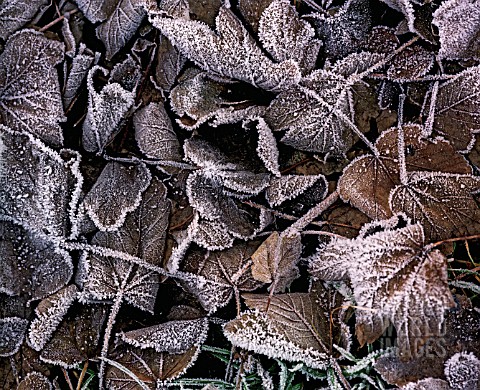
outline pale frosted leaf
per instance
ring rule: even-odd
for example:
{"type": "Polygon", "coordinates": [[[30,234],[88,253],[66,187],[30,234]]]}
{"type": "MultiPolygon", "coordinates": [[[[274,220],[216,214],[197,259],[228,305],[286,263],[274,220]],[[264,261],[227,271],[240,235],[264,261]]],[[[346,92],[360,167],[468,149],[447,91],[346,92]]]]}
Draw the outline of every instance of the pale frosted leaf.
{"type": "Polygon", "coordinates": [[[413,172],[409,175],[408,182],[404,185],[398,185],[390,194],[390,206],[393,212],[403,212],[415,222],[421,223],[429,240],[434,241],[454,237],[459,237],[477,234],[480,232],[480,209],[472,194],[480,192],[480,178],[469,175],[442,173],[413,172]]]}
{"type": "Polygon", "coordinates": [[[169,15],[175,17],[182,17],[186,19],[190,19],[189,12],[190,7],[188,0],[159,0],[159,8],[164,11],[169,15]]]}
{"type": "Polygon", "coordinates": [[[177,136],[174,131],[171,121],[163,105],[159,103],[150,103],[149,105],[136,112],[133,118],[135,130],[135,137],[137,144],[142,152],[148,157],[162,160],[181,161],[180,146],[177,136]]]}
{"type": "Polygon", "coordinates": [[[17,390],[33,390],[31,389],[40,390],[52,390],[53,388],[51,383],[46,376],[38,372],[29,372],[25,377],[18,385],[17,390]]]}
{"type": "Polygon", "coordinates": [[[234,236],[229,232],[225,226],[217,221],[211,221],[200,219],[193,239],[196,244],[208,250],[220,250],[224,249],[229,248],[233,245],[234,240],[234,236]]]}
{"type": "Polygon", "coordinates": [[[452,390],[448,384],[445,380],[441,379],[433,378],[427,378],[421,380],[417,382],[407,384],[407,385],[401,388],[404,390],[452,390]]]}
{"type": "Polygon", "coordinates": [[[28,133],[12,131],[8,128],[0,125],[0,215],[16,221],[31,230],[38,230],[44,233],[55,236],[65,236],[69,229],[68,223],[69,195],[73,196],[81,178],[75,175],[72,170],[79,162],[79,157],[75,155],[65,159],[56,152],[28,133]]]}
{"type": "Polygon", "coordinates": [[[300,258],[302,247],[300,235],[296,234],[287,235],[274,232],[264,241],[252,256],[253,265],[252,266],[252,275],[254,279],[266,283],[271,283],[275,292],[280,292],[285,290],[299,275],[297,264],[300,258]]]}
{"type": "Polygon", "coordinates": [[[83,135],[82,140],[85,151],[101,153],[119,128],[128,111],[134,104],[135,95],[131,92],[124,89],[117,83],[108,84],[99,92],[96,91],[93,84],[93,76],[98,69],[105,73],[105,69],[96,66],[89,71],[87,83],[89,94],[89,102],[87,115],[83,124],[83,135]]]}
{"type": "Polygon", "coordinates": [[[251,26],[255,33],[258,31],[260,18],[265,9],[274,1],[272,0],[238,0],[238,8],[243,17],[251,26]]]}
{"type": "Polygon", "coordinates": [[[115,5],[119,0],[113,0],[108,1],[100,0],[76,0],[77,5],[81,11],[90,22],[94,23],[103,21],[113,12],[115,5]]]}
{"type": "Polygon", "coordinates": [[[236,192],[240,195],[246,194],[249,195],[257,195],[269,186],[269,180],[271,175],[267,173],[262,173],[256,174],[250,171],[239,170],[235,171],[218,171],[217,175],[222,179],[222,183],[226,190],[225,193],[232,191],[236,192]]]}
{"type": "Polygon", "coordinates": [[[208,327],[208,320],[204,318],[189,320],[178,320],[170,321],[160,324],[123,333],[121,335],[122,340],[128,344],[144,349],[151,348],[158,352],[165,352],[173,354],[181,354],[186,352],[191,348],[195,346],[199,347],[204,343],[207,335],[208,327]]]}
{"type": "Polygon", "coordinates": [[[160,35],[156,55],[157,64],[155,70],[155,80],[157,85],[164,91],[170,91],[186,61],[186,59],[177,48],[172,45],[169,39],[162,35],[160,35]]]}
{"type": "Polygon", "coordinates": [[[31,323],[29,328],[27,340],[29,345],[30,346],[37,351],[42,350],[45,345],[49,340],[72,304],[76,300],[78,290],[76,286],[72,284],[62,289],[41,301],[35,310],[36,317],[31,323]]]}
{"type": "Polygon", "coordinates": [[[251,36],[231,10],[222,6],[216,19],[217,32],[212,31],[206,24],[195,21],[189,21],[179,18],[169,19],[155,15],[150,15],[150,21],[157,28],[187,57],[203,69],[224,76],[248,82],[261,88],[269,90],[281,90],[299,81],[300,73],[297,63],[292,61],[285,61],[279,64],[274,63],[264,55],[251,36]]]}
{"type": "Polygon", "coordinates": [[[279,157],[279,153],[276,140],[270,128],[263,118],[258,118],[258,123],[256,127],[258,132],[258,139],[257,146],[256,150],[259,157],[261,159],[268,171],[279,177],[280,176],[279,163],[278,161],[279,157]]]}
{"type": "Polygon", "coordinates": [[[341,75],[346,78],[352,75],[356,75],[364,72],[378,63],[385,59],[385,55],[381,53],[364,51],[357,53],[353,53],[335,62],[335,64],[331,67],[330,71],[336,74],[341,75]]]}
{"type": "Polygon", "coordinates": [[[94,61],[94,56],[86,53],[76,55],[73,59],[71,68],[68,76],[64,94],[63,96],[63,100],[65,108],[69,107],[72,102],[77,94],[85,77],[86,77],[89,69],[94,61]]]}
{"type": "Polygon", "coordinates": [[[323,198],[326,194],[327,190],[327,181],[323,175],[286,175],[278,177],[271,177],[269,186],[266,191],[266,198],[270,205],[274,207],[279,205],[288,200],[295,198],[306,191],[315,184],[323,189],[323,198]]]}
{"type": "Polygon", "coordinates": [[[388,79],[400,82],[421,77],[428,73],[434,64],[434,54],[428,50],[419,45],[411,46],[405,49],[394,57],[390,63],[390,65],[387,70],[388,79]]]}
{"type": "Polygon", "coordinates": [[[75,313],[73,313],[64,319],[42,351],[40,355],[40,359],[45,362],[60,366],[67,369],[70,369],[87,360],[98,356],[98,347],[101,339],[103,326],[107,316],[107,305],[91,304],[87,306],[76,307],[75,313]]]}
{"type": "Polygon", "coordinates": [[[258,36],[263,46],[273,57],[277,61],[293,60],[298,62],[304,73],[307,73],[314,68],[319,50],[322,44],[320,40],[315,39],[315,32],[312,26],[308,22],[301,20],[295,8],[291,6],[289,0],[274,0],[263,12],[260,18],[258,36]]]}
{"type": "MultiPolygon", "coordinates": [[[[456,76],[439,87],[436,98],[433,130],[438,134],[450,141],[458,151],[467,151],[472,147],[473,133],[480,132],[480,114],[479,110],[480,102],[480,66],[475,66],[467,69],[456,76]]],[[[428,107],[431,102],[427,102],[428,107]]]]}
{"type": "Polygon", "coordinates": [[[190,138],[185,141],[183,147],[185,155],[185,159],[203,168],[213,167],[213,166],[221,168],[229,168],[233,169],[237,167],[229,163],[226,155],[222,153],[219,149],[208,142],[200,138],[190,138]]]}
{"type": "Polygon", "coordinates": [[[117,229],[124,223],[127,213],[136,209],[140,203],[142,194],[148,186],[151,179],[151,175],[147,167],[142,164],[126,166],[116,162],[109,162],[102,171],[95,184],[85,197],[84,202],[85,208],[89,216],[100,230],[107,231],[112,231],[117,229]]]}
{"type": "Polygon", "coordinates": [[[50,243],[9,222],[0,222],[0,256],[2,260],[2,266],[0,270],[0,291],[12,295],[26,295],[32,300],[41,299],[55,292],[67,284],[72,276],[73,268],[71,257],[66,251],[56,248],[50,243]]]}
{"type": "Polygon", "coordinates": [[[49,143],[58,146],[63,145],[63,134],[58,122],[64,122],[66,119],[64,115],[57,72],[55,66],[63,60],[64,44],[48,39],[42,34],[33,30],[22,30],[9,38],[0,57],[0,113],[3,124],[11,127],[15,130],[26,130],[33,133],[49,143]]]}
{"type": "Polygon", "coordinates": [[[457,390],[477,390],[480,386],[480,360],[472,353],[461,352],[454,355],[445,363],[445,374],[452,389],[457,390]]]}
{"type": "Polygon", "coordinates": [[[316,14],[313,23],[319,37],[323,40],[325,53],[328,57],[339,58],[343,57],[357,50],[362,45],[368,34],[371,26],[371,11],[369,2],[366,0],[354,0],[345,3],[334,16],[325,16],[320,14],[316,14]]]}
{"type": "Polygon", "coordinates": [[[321,257],[321,261],[318,261],[318,255],[316,254],[309,259],[309,273],[316,279],[332,281],[348,280],[349,276],[349,272],[347,264],[348,260],[348,253],[351,249],[351,241],[347,239],[339,238],[334,237],[331,241],[320,248],[319,251],[321,257]]]}
{"type": "Polygon", "coordinates": [[[433,13],[433,23],[438,27],[440,43],[439,58],[456,59],[480,58],[480,46],[479,42],[480,34],[480,2],[477,0],[472,1],[458,0],[449,0],[442,3],[440,7],[433,13]]]}
{"type": "Polygon", "coordinates": [[[21,345],[23,342],[24,336],[28,326],[28,320],[17,317],[8,317],[0,319],[0,357],[4,357],[13,355],[19,350],[21,345]]]}
{"type": "Polygon", "coordinates": [[[144,0],[109,0],[104,2],[95,0],[91,1],[86,1],[80,0],[78,5],[83,11],[81,3],[89,3],[88,6],[91,10],[91,18],[87,12],[86,15],[92,22],[106,20],[96,28],[97,37],[104,43],[106,50],[106,58],[109,60],[130,40],[146,15],[144,0]]]}
{"type": "Polygon", "coordinates": [[[38,12],[39,8],[49,3],[47,0],[36,0],[32,1],[18,0],[4,0],[0,5],[0,39],[6,40],[8,36],[30,21],[34,15],[38,12]]]}
{"type": "Polygon", "coordinates": [[[134,58],[129,54],[126,59],[122,62],[116,64],[113,68],[110,74],[109,81],[111,83],[118,83],[125,89],[134,93],[142,78],[142,69],[134,58]]]}

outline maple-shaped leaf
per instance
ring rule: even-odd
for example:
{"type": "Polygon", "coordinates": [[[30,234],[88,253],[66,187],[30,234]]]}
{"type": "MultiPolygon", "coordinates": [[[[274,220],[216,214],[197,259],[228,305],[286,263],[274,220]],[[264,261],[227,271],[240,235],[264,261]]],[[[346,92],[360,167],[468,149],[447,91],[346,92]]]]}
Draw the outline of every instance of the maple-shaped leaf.
{"type": "Polygon", "coordinates": [[[0,5],[0,39],[6,40],[9,35],[14,32],[27,23],[32,19],[42,6],[48,4],[48,0],[37,0],[33,1],[17,0],[5,0],[0,5]]]}
{"type": "Polygon", "coordinates": [[[51,243],[37,236],[10,222],[0,221],[0,256],[2,260],[2,267],[0,267],[0,291],[12,296],[25,295],[32,300],[41,299],[53,293],[66,285],[72,276],[73,266],[71,257],[67,252],[56,247],[51,243]]]}
{"type": "Polygon", "coordinates": [[[63,98],[64,107],[68,108],[75,98],[80,88],[83,81],[87,75],[90,68],[94,62],[95,58],[93,54],[89,52],[83,44],[82,45],[78,54],[73,58],[71,67],[69,71],[64,93],[63,98]]]}
{"type": "Polygon", "coordinates": [[[171,19],[153,14],[149,16],[150,22],[164,34],[185,56],[193,61],[203,69],[218,75],[245,81],[264,89],[271,90],[280,90],[298,82],[300,78],[300,73],[298,65],[295,61],[288,60],[280,63],[274,63],[263,53],[237,17],[228,9],[222,6],[216,19],[217,32],[212,31],[205,23],[177,18],[171,19]]]}
{"type": "Polygon", "coordinates": [[[63,145],[63,134],[59,122],[65,121],[57,71],[55,66],[63,60],[64,47],[62,43],[48,39],[42,34],[33,30],[22,30],[9,38],[0,57],[0,115],[3,124],[9,126],[15,130],[25,130],[33,133],[48,143],[58,146],[63,145]]]}
{"type": "Polygon", "coordinates": [[[266,197],[269,204],[274,207],[279,205],[288,200],[292,199],[305,192],[309,188],[313,186],[314,184],[324,189],[322,198],[326,195],[327,189],[327,181],[323,175],[286,175],[278,177],[271,177],[269,186],[266,191],[266,197]]]}
{"type": "Polygon", "coordinates": [[[0,357],[12,356],[19,350],[24,338],[25,333],[28,326],[28,320],[17,317],[7,317],[0,319],[0,357]]]}
{"type": "MultiPolygon", "coordinates": [[[[390,217],[392,213],[389,202],[390,192],[400,183],[398,155],[398,128],[391,128],[380,135],[375,145],[379,155],[365,155],[355,159],[345,168],[338,184],[338,190],[341,197],[345,202],[349,202],[372,219],[382,219],[390,217]]],[[[402,127],[404,134],[406,150],[405,162],[407,171],[438,171],[455,174],[471,174],[471,168],[466,160],[447,142],[441,139],[427,140],[422,137],[423,128],[414,124],[407,124],[402,127]]]]}
{"type": "Polygon", "coordinates": [[[395,228],[400,219],[394,217],[390,221],[376,222],[365,226],[359,237],[353,240],[342,239],[322,249],[310,260],[310,269],[313,275],[322,278],[348,275],[352,284],[356,305],[360,307],[356,313],[356,333],[360,344],[371,343],[380,337],[391,321],[397,330],[400,357],[408,358],[415,354],[430,336],[439,336],[444,318],[444,311],[455,305],[447,282],[446,257],[437,250],[426,251],[423,229],[420,224],[410,224],[403,228],[395,228]],[[369,234],[370,229],[375,231],[383,226],[383,230],[369,234]],[[328,268],[334,268],[333,273],[328,268]]]}
{"type": "Polygon", "coordinates": [[[18,385],[17,390],[29,390],[33,389],[38,390],[52,390],[53,386],[46,376],[38,372],[29,372],[25,377],[18,385]]]}
{"type": "Polygon", "coordinates": [[[67,220],[70,212],[74,212],[75,195],[80,191],[81,179],[74,171],[74,167],[79,164],[79,156],[74,154],[70,156],[67,152],[62,156],[45,145],[29,133],[13,131],[4,126],[0,125],[0,215],[17,222],[30,230],[37,231],[54,236],[66,236],[69,228],[74,229],[69,224],[75,222],[67,220]]]}
{"type": "Polygon", "coordinates": [[[135,137],[137,144],[142,152],[148,157],[162,160],[181,161],[180,146],[177,136],[174,131],[171,121],[163,105],[159,103],[151,103],[135,113],[133,120],[135,131],[135,137]]]}
{"type": "Polygon", "coordinates": [[[85,151],[101,153],[105,147],[112,139],[129,110],[133,106],[135,96],[132,92],[125,90],[119,83],[112,83],[108,84],[98,93],[93,84],[93,76],[99,70],[104,73],[107,71],[97,65],[88,72],[87,85],[89,93],[89,101],[87,115],[83,124],[83,134],[82,141],[85,151]]]}
{"type": "Polygon", "coordinates": [[[151,175],[147,167],[143,164],[126,166],[116,162],[108,162],[92,188],[87,194],[83,202],[87,213],[98,228],[103,231],[113,231],[118,229],[123,224],[128,213],[136,209],[140,203],[142,194],[148,186],[151,179],[151,175]]]}
{"type": "Polygon", "coordinates": [[[252,291],[264,284],[253,279],[250,264],[250,259],[252,255],[256,250],[258,246],[258,241],[251,241],[246,243],[241,242],[229,249],[218,251],[213,251],[206,253],[197,251],[187,254],[180,268],[179,283],[192,293],[198,298],[204,309],[211,313],[228,304],[236,291],[252,291]]]}
{"type": "Polygon", "coordinates": [[[480,18],[480,9],[478,1],[449,0],[442,3],[440,7],[433,13],[433,22],[438,28],[440,43],[439,57],[447,59],[457,59],[480,58],[480,44],[479,44],[480,30],[479,24],[480,18]]]}
{"type": "Polygon", "coordinates": [[[93,304],[87,305],[83,305],[76,308],[75,312],[65,318],[58,327],[51,338],[44,347],[40,355],[41,360],[48,363],[60,366],[66,369],[72,368],[89,359],[97,356],[98,352],[98,346],[101,339],[102,329],[107,316],[107,308],[105,305],[93,304]]]}
{"type": "Polygon", "coordinates": [[[343,313],[339,314],[340,310],[332,311],[343,305],[343,297],[338,293],[324,289],[309,293],[301,293],[281,294],[272,296],[257,294],[244,294],[245,302],[250,310],[224,325],[224,334],[234,346],[246,349],[278,359],[290,361],[300,361],[312,368],[325,369],[329,364],[332,343],[330,327],[330,314],[333,319],[334,338],[341,332],[339,328],[343,318],[343,313]]]}
{"type": "Polygon", "coordinates": [[[27,340],[29,345],[30,346],[37,351],[40,351],[50,339],[54,331],[55,331],[70,307],[77,297],[78,289],[74,284],[67,286],[41,301],[35,310],[36,317],[31,323],[29,328],[27,340]]]}
{"type": "Polygon", "coordinates": [[[412,172],[408,177],[407,183],[399,185],[392,190],[389,201],[391,209],[394,213],[403,212],[414,221],[422,224],[426,235],[432,241],[445,239],[453,236],[459,237],[477,234],[480,232],[480,209],[473,195],[480,191],[480,178],[470,175],[433,172],[412,172]]]}
{"type": "Polygon", "coordinates": [[[254,279],[266,283],[271,283],[274,292],[283,292],[299,275],[299,271],[297,267],[297,262],[299,261],[302,249],[301,239],[298,233],[290,233],[281,234],[274,232],[262,243],[252,256],[253,265],[252,266],[252,275],[254,279]]]}
{"type": "MultiPolygon", "coordinates": [[[[480,102],[480,66],[477,66],[468,68],[451,79],[439,86],[436,98],[433,112],[428,112],[429,116],[433,116],[434,120],[433,127],[435,133],[438,134],[451,142],[457,150],[464,152],[469,151],[473,145],[474,138],[474,134],[480,130],[480,113],[478,109],[480,102]]],[[[426,107],[430,106],[432,102],[428,101],[426,107]]]]}
{"type": "Polygon", "coordinates": [[[312,26],[308,22],[301,20],[295,8],[291,6],[289,0],[274,0],[263,12],[259,21],[258,36],[263,46],[272,56],[277,61],[294,60],[298,62],[303,72],[307,73],[314,68],[319,50],[322,44],[321,40],[315,39],[315,32],[312,26]]]}

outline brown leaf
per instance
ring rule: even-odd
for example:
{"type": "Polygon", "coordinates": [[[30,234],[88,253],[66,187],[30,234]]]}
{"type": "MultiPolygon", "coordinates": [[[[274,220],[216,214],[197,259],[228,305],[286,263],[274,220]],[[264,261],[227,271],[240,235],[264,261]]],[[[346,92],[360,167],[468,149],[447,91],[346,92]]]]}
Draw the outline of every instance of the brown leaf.
{"type": "Polygon", "coordinates": [[[51,382],[43,374],[36,372],[30,372],[19,384],[16,390],[50,390],[53,388],[51,382]]]}

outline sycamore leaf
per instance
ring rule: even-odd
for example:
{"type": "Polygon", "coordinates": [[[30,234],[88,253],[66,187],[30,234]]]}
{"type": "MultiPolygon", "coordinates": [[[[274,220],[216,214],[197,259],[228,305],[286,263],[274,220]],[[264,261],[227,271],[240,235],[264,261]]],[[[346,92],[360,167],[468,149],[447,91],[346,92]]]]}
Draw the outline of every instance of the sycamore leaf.
{"type": "Polygon", "coordinates": [[[174,131],[171,121],[163,105],[159,103],[150,103],[150,104],[136,112],[133,118],[135,130],[135,137],[137,144],[142,152],[148,157],[161,160],[181,161],[180,146],[177,136],[174,131]]]}
{"type": "Polygon", "coordinates": [[[415,222],[421,223],[429,240],[434,241],[454,237],[459,237],[477,234],[480,232],[480,209],[472,194],[480,192],[480,179],[471,175],[433,172],[412,172],[408,178],[408,182],[404,185],[399,185],[392,190],[389,201],[391,209],[394,213],[403,212],[415,222]]]}
{"type": "Polygon", "coordinates": [[[97,356],[99,342],[101,338],[102,329],[107,315],[107,306],[96,304],[89,304],[91,305],[78,307],[71,315],[64,319],[51,338],[43,349],[40,355],[41,360],[48,363],[61,366],[66,369],[72,368],[89,359],[97,356]]]}
{"type": "Polygon", "coordinates": [[[41,301],[35,310],[36,318],[31,322],[27,339],[29,345],[37,351],[42,350],[46,343],[47,343],[67,312],[70,307],[77,297],[78,290],[76,286],[72,284],[62,289],[41,301]]]}
{"type": "Polygon", "coordinates": [[[312,368],[325,369],[328,365],[332,340],[330,340],[330,314],[334,320],[334,331],[339,332],[338,328],[342,320],[339,316],[339,309],[332,313],[333,309],[342,305],[343,296],[324,289],[315,292],[304,293],[281,294],[272,296],[248,294],[244,295],[247,306],[251,309],[228,323],[224,327],[224,334],[234,346],[243,348],[275,358],[290,361],[300,361],[312,368]]]}
{"type": "Polygon", "coordinates": [[[352,284],[356,305],[360,307],[356,313],[356,333],[360,344],[371,343],[380,337],[391,321],[397,330],[400,357],[408,358],[415,354],[424,343],[428,337],[439,335],[444,318],[444,311],[455,305],[447,281],[446,258],[442,253],[436,250],[427,252],[424,248],[425,242],[422,225],[412,224],[402,228],[395,227],[399,220],[394,218],[389,221],[367,225],[360,236],[353,240],[342,239],[322,249],[310,260],[310,269],[313,275],[321,278],[341,276],[347,274],[352,284]],[[331,268],[337,271],[324,273],[331,268]],[[378,231],[370,234],[369,230],[378,231]],[[377,230],[383,226],[383,230],[377,230]]]}
{"type": "Polygon", "coordinates": [[[296,9],[290,5],[290,0],[274,0],[263,12],[259,21],[259,28],[258,35],[263,46],[273,57],[278,62],[289,60],[297,61],[302,69],[303,73],[307,73],[314,68],[319,50],[322,44],[320,40],[315,39],[315,31],[309,23],[300,19],[296,9]]]}
{"type": "Polygon", "coordinates": [[[17,317],[8,317],[0,319],[0,357],[12,356],[19,350],[24,338],[25,333],[28,325],[28,320],[17,317]]]}
{"type": "Polygon", "coordinates": [[[274,1],[272,0],[238,0],[238,8],[243,17],[248,23],[252,28],[255,33],[258,32],[260,18],[265,9],[274,1]]]}
{"type": "Polygon", "coordinates": [[[297,262],[299,261],[302,249],[301,239],[299,234],[281,234],[274,232],[259,247],[252,256],[253,265],[252,266],[252,275],[254,279],[266,283],[271,283],[275,292],[283,292],[299,275],[299,271],[297,267],[297,262]]]}
{"type": "Polygon", "coordinates": [[[273,207],[278,206],[286,201],[294,198],[303,193],[315,184],[324,189],[322,198],[326,195],[327,189],[327,181],[323,175],[286,175],[278,177],[271,177],[269,186],[266,191],[266,197],[269,204],[273,207]]]}
{"type": "Polygon", "coordinates": [[[164,34],[185,56],[193,61],[203,69],[216,74],[248,82],[263,89],[272,90],[281,90],[299,81],[300,75],[298,64],[292,60],[284,61],[278,64],[273,62],[266,56],[262,52],[237,17],[228,9],[222,6],[216,19],[217,32],[212,31],[205,23],[177,18],[171,19],[150,13],[150,22],[164,34]]]}
{"type": "Polygon", "coordinates": [[[457,59],[480,58],[480,46],[479,42],[480,32],[480,4],[477,0],[473,1],[457,0],[449,0],[442,3],[440,7],[433,13],[433,23],[438,27],[440,43],[439,57],[447,59],[457,59]]]}
{"type": "MultiPolygon", "coordinates": [[[[440,86],[437,94],[434,108],[434,112],[430,112],[429,115],[434,115],[433,130],[438,134],[451,142],[458,151],[469,151],[473,145],[474,136],[473,133],[477,133],[480,129],[480,113],[478,108],[480,105],[480,66],[468,68],[440,86]]],[[[428,108],[431,102],[427,102],[428,108]]]]}
{"type": "Polygon", "coordinates": [[[18,385],[17,390],[29,390],[33,389],[38,390],[52,390],[53,388],[51,383],[46,376],[38,372],[29,372],[25,377],[18,385]]]}
{"type": "Polygon", "coordinates": [[[93,83],[93,76],[99,69],[104,73],[107,71],[97,65],[88,72],[87,85],[89,93],[89,102],[87,115],[83,124],[83,135],[82,140],[85,151],[94,152],[101,153],[105,147],[111,140],[128,111],[133,106],[135,97],[134,93],[126,90],[117,83],[108,84],[98,93],[95,89],[93,83]]]}
{"type": "Polygon", "coordinates": [[[20,0],[4,0],[0,6],[0,39],[6,40],[9,35],[14,32],[27,23],[33,18],[40,8],[49,2],[46,0],[36,0],[32,1],[20,0]]]}
{"type": "Polygon", "coordinates": [[[58,122],[64,122],[66,119],[64,115],[57,72],[55,66],[63,60],[64,47],[62,43],[48,39],[42,34],[33,30],[22,30],[9,38],[0,57],[0,115],[3,124],[9,126],[15,130],[25,130],[33,133],[48,143],[58,146],[63,145],[63,134],[58,122]]]}
{"type": "Polygon", "coordinates": [[[10,222],[2,221],[0,225],[0,257],[2,261],[2,267],[0,267],[0,291],[12,296],[25,295],[32,300],[41,299],[55,292],[67,284],[72,276],[73,266],[71,257],[67,252],[56,247],[52,244],[26,231],[10,222]]]}
{"type": "Polygon", "coordinates": [[[74,212],[74,207],[81,183],[81,179],[74,171],[74,167],[79,164],[79,155],[64,158],[27,132],[15,132],[4,126],[0,125],[0,215],[17,222],[29,230],[37,231],[54,236],[66,236],[68,229],[68,219],[69,211],[74,212]],[[72,200],[68,199],[71,194],[72,200]]]}
{"type": "Polygon", "coordinates": [[[151,179],[151,175],[147,167],[143,164],[126,166],[116,162],[109,162],[102,171],[95,184],[85,197],[84,202],[85,209],[89,216],[98,228],[103,231],[113,231],[118,229],[123,224],[128,213],[136,209],[140,203],[142,194],[148,186],[151,179]]]}
{"type": "Polygon", "coordinates": [[[181,274],[179,278],[180,284],[193,293],[198,298],[204,309],[211,313],[227,305],[233,296],[235,291],[252,291],[264,284],[253,279],[250,267],[250,258],[258,246],[258,242],[254,241],[246,243],[241,242],[229,249],[205,253],[196,251],[188,254],[181,266],[181,274]]]}
{"type": "MultiPolygon", "coordinates": [[[[400,184],[398,160],[398,128],[391,128],[380,135],[376,142],[375,146],[379,152],[379,156],[365,155],[352,161],[345,169],[338,183],[338,190],[341,197],[345,202],[349,202],[372,219],[382,219],[390,217],[392,213],[389,202],[389,195],[396,185],[400,184]]],[[[447,142],[441,139],[429,140],[422,138],[422,128],[414,124],[407,124],[403,126],[406,149],[406,171],[440,171],[455,174],[468,174],[472,172],[468,162],[447,142]]]]}

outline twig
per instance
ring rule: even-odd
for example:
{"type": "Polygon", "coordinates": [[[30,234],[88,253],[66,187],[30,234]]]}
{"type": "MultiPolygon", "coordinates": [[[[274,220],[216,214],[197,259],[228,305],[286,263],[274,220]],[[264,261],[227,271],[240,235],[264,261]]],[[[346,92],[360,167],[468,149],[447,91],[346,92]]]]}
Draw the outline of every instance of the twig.
{"type": "Polygon", "coordinates": [[[319,235],[328,236],[334,238],[340,238],[344,239],[345,237],[341,235],[334,233],[325,231],[309,230],[307,231],[302,231],[301,234],[308,235],[319,235]]]}
{"type": "Polygon", "coordinates": [[[66,18],[64,17],[68,17],[73,14],[74,14],[79,11],[78,9],[74,9],[74,10],[67,12],[63,15],[62,15],[55,19],[51,22],[46,25],[39,30],[40,32],[44,32],[45,31],[51,27],[64,19],[66,18]]]}
{"type": "Polygon", "coordinates": [[[81,386],[83,382],[83,380],[87,371],[88,365],[89,365],[89,361],[87,359],[84,365],[79,378],[78,381],[77,385],[76,390],[81,390],[81,386]]]}
{"type": "Polygon", "coordinates": [[[325,211],[329,207],[338,200],[339,196],[338,192],[334,191],[329,195],[321,202],[316,206],[311,209],[303,216],[290,226],[291,230],[301,231],[307,226],[316,218],[325,211]]]}
{"type": "Polygon", "coordinates": [[[73,386],[66,370],[62,366],[62,371],[69,388],[69,390],[74,390],[73,386]]]}
{"type": "Polygon", "coordinates": [[[468,240],[476,239],[480,239],[480,234],[475,235],[462,237],[460,237],[447,239],[435,242],[428,245],[424,248],[427,252],[445,243],[461,241],[468,240]]]}

